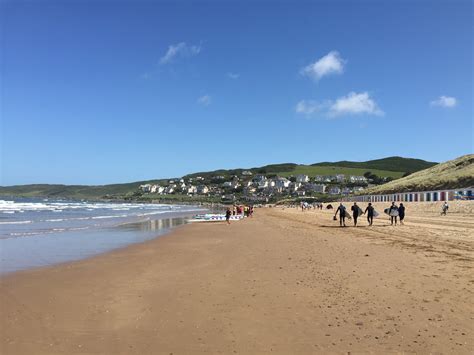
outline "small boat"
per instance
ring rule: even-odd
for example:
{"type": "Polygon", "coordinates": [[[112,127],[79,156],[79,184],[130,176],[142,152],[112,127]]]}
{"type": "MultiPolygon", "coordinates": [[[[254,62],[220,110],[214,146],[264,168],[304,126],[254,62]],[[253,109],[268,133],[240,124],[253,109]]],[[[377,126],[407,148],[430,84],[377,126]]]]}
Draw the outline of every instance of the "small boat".
{"type": "MultiPolygon", "coordinates": [[[[225,222],[226,218],[225,214],[203,214],[199,215],[196,215],[191,219],[187,221],[193,223],[200,222],[225,222]]],[[[242,219],[243,219],[243,215],[233,215],[228,219],[231,221],[238,221],[242,219]]]]}

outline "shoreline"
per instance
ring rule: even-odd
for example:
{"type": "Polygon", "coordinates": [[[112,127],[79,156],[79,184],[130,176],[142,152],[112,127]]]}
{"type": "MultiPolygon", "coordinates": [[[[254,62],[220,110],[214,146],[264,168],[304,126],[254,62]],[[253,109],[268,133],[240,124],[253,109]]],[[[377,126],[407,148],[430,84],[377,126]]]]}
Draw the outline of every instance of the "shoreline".
{"type": "Polygon", "coordinates": [[[1,328],[0,348],[4,354],[114,353],[118,354],[185,353],[269,353],[386,352],[390,353],[411,352],[471,353],[474,349],[472,341],[474,312],[472,305],[473,283],[470,276],[474,251],[469,213],[442,218],[411,211],[405,227],[386,226],[386,220],[377,220],[374,227],[340,228],[331,219],[332,211],[313,211],[301,212],[296,209],[269,208],[256,210],[255,217],[230,224],[187,224],[157,238],[82,260],[0,276],[1,328]]]}

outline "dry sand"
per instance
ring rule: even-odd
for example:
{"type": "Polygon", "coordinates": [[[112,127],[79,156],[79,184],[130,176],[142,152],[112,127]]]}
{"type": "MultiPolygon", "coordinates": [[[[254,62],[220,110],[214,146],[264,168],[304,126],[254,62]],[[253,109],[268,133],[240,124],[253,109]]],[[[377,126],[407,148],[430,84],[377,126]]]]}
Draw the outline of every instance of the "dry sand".
{"type": "Polygon", "coordinates": [[[258,209],[255,217],[231,224],[195,224],[179,228],[165,237],[82,261],[12,274],[0,278],[1,328],[0,350],[2,354],[103,354],[282,353],[436,353],[469,354],[474,352],[474,296],[474,237],[473,202],[452,204],[449,216],[439,216],[439,206],[428,204],[408,204],[406,226],[389,227],[386,217],[380,218],[369,229],[363,219],[359,228],[339,228],[330,211],[306,211],[276,208],[258,209]]]}

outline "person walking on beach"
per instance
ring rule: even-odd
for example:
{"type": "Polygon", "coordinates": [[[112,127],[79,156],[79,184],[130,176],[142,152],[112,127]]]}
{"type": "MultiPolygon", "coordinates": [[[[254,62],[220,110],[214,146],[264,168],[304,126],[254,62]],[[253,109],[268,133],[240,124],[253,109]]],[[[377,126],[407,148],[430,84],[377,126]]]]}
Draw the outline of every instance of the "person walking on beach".
{"type": "Polygon", "coordinates": [[[397,224],[397,220],[396,211],[398,211],[398,207],[396,206],[395,202],[392,202],[392,204],[389,209],[389,213],[388,213],[391,218],[391,225],[395,224],[395,227],[397,224]]]}
{"type": "Polygon", "coordinates": [[[447,212],[449,208],[447,201],[446,200],[442,206],[442,210],[441,215],[447,215],[447,212]]]}
{"type": "Polygon", "coordinates": [[[339,211],[339,215],[340,227],[346,226],[345,223],[345,218],[346,208],[341,202],[337,209],[334,217],[336,217],[336,216],[339,211]]]}
{"type": "Polygon", "coordinates": [[[227,224],[230,224],[230,218],[232,214],[232,212],[230,208],[227,208],[225,216],[226,216],[226,220],[227,224]]]}
{"type": "Polygon", "coordinates": [[[403,222],[405,215],[405,208],[403,204],[404,203],[400,203],[399,207],[398,208],[400,224],[403,225],[404,225],[404,222],[403,222]]]}
{"type": "Polygon", "coordinates": [[[374,214],[374,208],[370,202],[369,202],[367,207],[364,213],[365,214],[367,214],[367,220],[369,224],[369,226],[372,226],[373,222],[374,214]]]}
{"type": "Polygon", "coordinates": [[[353,206],[351,206],[351,209],[354,221],[354,225],[356,228],[357,224],[357,220],[359,215],[359,207],[355,201],[353,206]]]}

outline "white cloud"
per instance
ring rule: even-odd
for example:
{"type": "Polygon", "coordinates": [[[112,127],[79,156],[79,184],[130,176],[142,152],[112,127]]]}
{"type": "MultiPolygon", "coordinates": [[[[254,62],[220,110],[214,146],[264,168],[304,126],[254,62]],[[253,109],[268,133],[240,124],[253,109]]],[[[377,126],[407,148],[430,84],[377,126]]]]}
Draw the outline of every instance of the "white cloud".
{"type": "Polygon", "coordinates": [[[228,72],[227,75],[230,79],[234,79],[234,80],[239,78],[240,76],[240,74],[231,72],[228,72]]]}
{"type": "Polygon", "coordinates": [[[385,113],[380,109],[376,103],[370,96],[367,92],[359,93],[351,92],[347,95],[337,99],[329,108],[329,116],[336,116],[348,114],[364,114],[375,115],[379,116],[385,113]]]}
{"type": "Polygon", "coordinates": [[[327,117],[335,117],[345,115],[357,115],[362,114],[379,116],[384,115],[384,113],[370,96],[367,92],[357,93],[351,92],[346,96],[340,97],[334,101],[330,100],[322,102],[318,102],[313,100],[302,100],[298,102],[295,108],[296,113],[302,114],[310,116],[318,113],[327,117]]]}
{"type": "Polygon", "coordinates": [[[166,64],[171,62],[177,57],[185,57],[194,56],[200,53],[201,49],[201,45],[194,45],[188,46],[185,42],[181,42],[174,45],[170,45],[165,55],[160,58],[160,64],[166,64]]]}
{"type": "Polygon", "coordinates": [[[447,108],[451,108],[456,106],[457,104],[457,99],[454,97],[444,96],[440,96],[439,98],[433,101],[431,101],[430,105],[433,106],[437,106],[447,108]]]}
{"type": "Polygon", "coordinates": [[[313,63],[312,63],[301,69],[300,73],[305,76],[307,76],[315,80],[319,80],[324,76],[334,74],[342,74],[344,70],[344,66],[346,61],[340,57],[340,54],[336,51],[331,51],[329,53],[313,63]]]}
{"type": "Polygon", "coordinates": [[[206,106],[210,105],[212,100],[210,95],[205,95],[203,96],[202,96],[197,99],[197,103],[201,105],[206,106]]]}

